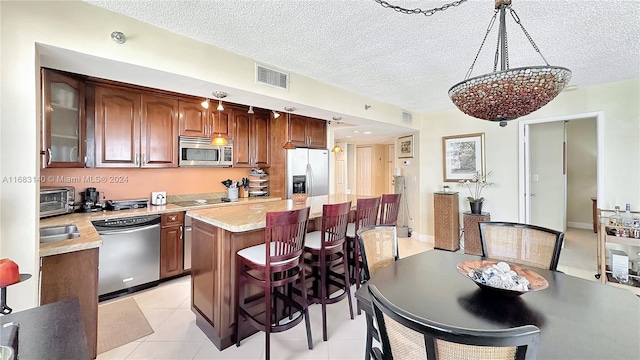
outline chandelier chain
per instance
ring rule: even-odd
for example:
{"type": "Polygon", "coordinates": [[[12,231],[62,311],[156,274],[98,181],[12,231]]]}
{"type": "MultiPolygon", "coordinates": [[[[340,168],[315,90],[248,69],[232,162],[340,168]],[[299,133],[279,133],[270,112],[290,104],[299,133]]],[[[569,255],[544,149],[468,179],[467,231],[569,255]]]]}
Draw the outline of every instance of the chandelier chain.
{"type": "Polygon", "coordinates": [[[397,5],[393,5],[383,0],[373,0],[375,1],[385,8],[390,8],[398,12],[405,14],[422,14],[426,16],[430,16],[435,14],[436,12],[441,11],[447,10],[448,8],[458,6],[468,0],[458,0],[451,3],[445,4],[443,6],[434,8],[427,10],[423,10],[419,8],[411,9],[404,8],[397,5]]]}
{"type": "Polygon", "coordinates": [[[549,64],[541,52],[528,32],[524,27],[521,22],[519,17],[516,13],[514,9],[510,7],[510,13],[515,22],[519,25],[525,35],[535,50],[541,57],[547,66],[549,66],[549,64]]]}
{"type": "Polygon", "coordinates": [[[496,49],[494,60],[494,63],[493,72],[497,72],[497,66],[499,61],[500,49],[500,40],[502,35],[504,38],[505,46],[503,54],[505,61],[506,69],[509,69],[508,43],[507,33],[506,28],[503,35],[501,32],[498,32],[497,44],[496,49]]]}
{"type": "Polygon", "coordinates": [[[491,31],[497,17],[499,10],[496,9],[493,16],[490,21],[489,25],[486,32],[480,47],[474,59],[472,64],[468,70],[468,71],[465,77],[465,80],[469,79],[470,76],[477,61],[479,55],[485,43],[488,36],[491,31]]]}

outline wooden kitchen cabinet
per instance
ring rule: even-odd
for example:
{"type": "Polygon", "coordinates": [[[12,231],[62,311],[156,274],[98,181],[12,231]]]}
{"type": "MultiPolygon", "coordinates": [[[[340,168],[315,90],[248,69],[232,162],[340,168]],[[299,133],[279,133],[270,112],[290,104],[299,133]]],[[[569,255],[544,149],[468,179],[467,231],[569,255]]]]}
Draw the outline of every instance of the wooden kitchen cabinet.
{"type": "Polygon", "coordinates": [[[254,114],[249,114],[240,111],[234,112],[234,167],[256,167],[265,168],[270,166],[270,125],[269,112],[256,109],[254,114]]]}
{"type": "Polygon", "coordinates": [[[84,167],[86,150],[85,137],[85,93],[84,84],[81,80],[47,69],[42,69],[42,89],[43,111],[42,131],[41,135],[42,143],[41,151],[43,168],[64,167],[84,167]]]}
{"type": "Polygon", "coordinates": [[[191,101],[185,100],[179,100],[179,136],[204,137],[210,137],[211,131],[211,126],[209,114],[209,110],[204,108],[201,104],[202,103],[195,100],[191,101]]]}
{"type": "Polygon", "coordinates": [[[81,316],[87,341],[90,358],[97,358],[97,331],[98,309],[98,277],[99,249],[95,248],[63,254],[48,256],[41,258],[41,266],[40,305],[50,304],[71,297],[77,297],[79,301],[81,316]]]}
{"type": "Polygon", "coordinates": [[[289,141],[297,147],[312,148],[319,148],[323,149],[326,148],[326,121],[292,114],[289,120],[289,141]]]}
{"type": "Polygon", "coordinates": [[[210,137],[214,138],[219,135],[229,140],[233,140],[233,119],[235,111],[244,111],[246,114],[246,110],[242,110],[233,108],[229,106],[225,105],[225,110],[219,111],[212,105],[210,110],[211,130],[210,137]]]}
{"type": "Polygon", "coordinates": [[[95,115],[95,163],[96,167],[139,167],[140,153],[140,119],[141,95],[139,91],[128,90],[119,88],[100,86],[96,86],[95,93],[95,115]]]}
{"type": "Polygon", "coordinates": [[[95,89],[95,167],[130,168],[161,168],[178,166],[178,117],[179,103],[176,99],[151,93],[115,87],[97,85],[95,89]]]}
{"type": "Polygon", "coordinates": [[[181,274],[184,272],[183,259],[184,249],[183,244],[184,211],[175,213],[162,214],[161,221],[160,273],[160,278],[162,279],[181,274]]]}
{"type": "Polygon", "coordinates": [[[140,151],[141,155],[140,165],[144,168],[171,167],[178,167],[178,116],[179,102],[174,98],[159,96],[148,93],[142,93],[142,107],[140,151]]]}

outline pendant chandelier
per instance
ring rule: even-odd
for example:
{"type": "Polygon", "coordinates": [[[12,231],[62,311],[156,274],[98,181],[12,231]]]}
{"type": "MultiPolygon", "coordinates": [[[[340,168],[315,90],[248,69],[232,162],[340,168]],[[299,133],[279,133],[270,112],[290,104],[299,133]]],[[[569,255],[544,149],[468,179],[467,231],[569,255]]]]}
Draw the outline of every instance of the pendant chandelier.
{"type": "MultiPolygon", "coordinates": [[[[511,7],[511,0],[496,0],[494,13],[477,54],[463,81],[450,88],[448,93],[452,101],[461,111],[470,116],[484,120],[500,122],[500,126],[506,126],[508,120],[512,120],[529,114],[541,108],[557,96],[567,84],[571,77],[571,71],[565,67],[550,66],[529,34],[522,24],[517,14],[511,7]],[[506,25],[506,14],[507,10],[523,32],[535,50],[541,57],[545,64],[544,66],[532,66],[509,69],[509,62],[506,25]],[[494,24],[499,13],[500,15],[497,46],[494,58],[493,72],[480,76],[470,77],[480,52],[494,24]],[[498,62],[501,63],[498,71],[498,62]]],[[[462,0],[433,9],[428,10],[414,9],[406,9],[391,5],[382,0],[374,0],[385,7],[389,7],[399,12],[410,14],[423,14],[427,16],[433,15],[437,11],[443,11],[452,6],[457,6],[467,0],[462,0]]]]}

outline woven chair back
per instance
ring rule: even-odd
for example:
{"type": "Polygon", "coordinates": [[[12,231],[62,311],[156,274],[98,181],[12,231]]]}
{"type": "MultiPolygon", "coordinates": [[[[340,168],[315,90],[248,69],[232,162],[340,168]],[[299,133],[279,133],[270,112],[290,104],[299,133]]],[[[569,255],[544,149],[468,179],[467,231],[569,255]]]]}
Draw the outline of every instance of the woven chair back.
{"type": "Polygon", "coordinates": [[[349,214],[351,210],[351,201],[335,204],[327,204],[323,205],[322,230],[321,236],[323,248],[341,245],[345,242],[346,236],[346,231],[348,222],[349,214]]]}
{"type": "Polygon", "coordinates": [[[382,194],[381,205],[379,225],[397,225],[397,222],[400,205],[401,194],[382,194]]]}
{"type": "Polygon", "coordinates": [[[371,296],[382,345],[383,359],[436,360],[531,360],[536,358],[540,329],[533,325],[526,325],[505,330],[477,330],[454,327],[420,318],[399,308],[393,304],[381,294],[375,285],[369,285],[368,288],[371,296]]]}
{"type": "Polygon", "coordinates": [[[490,258],[545,269],[556,270],[564,236],[562,232],[527,224],[498,222],[479,222],[481,242],[483,249],[483,256],[490,258]]]}
{"type": "Polygon", "coordinates": [[[369,226],[376,225],[380,204],[380,197],[375,198],[371,198],[359,199],[358,198],[356,208],[355,230],[356,232],[361,228],[369,226]]]}
{"type": "Polygon", "coordinates": [[[357,233],[358,240],[360,245],[362,261],[364,265],[363,272],[363,276],[364,280],[368,280],[381,268],[398,259],[398,243],[396,226],[380,226],[371,226],[360,229],[357,233]]]}
{"type": "Polygon", "coordinates": [[[268,212],[266,215],[265,238],[266,250],[266,264],[268,268],[271,263],[285,262],[292,259],[301,257],[304,247],[304,243],[310,209],[311,208],[307,207],[303,209],[279,212],[268,212]]]}

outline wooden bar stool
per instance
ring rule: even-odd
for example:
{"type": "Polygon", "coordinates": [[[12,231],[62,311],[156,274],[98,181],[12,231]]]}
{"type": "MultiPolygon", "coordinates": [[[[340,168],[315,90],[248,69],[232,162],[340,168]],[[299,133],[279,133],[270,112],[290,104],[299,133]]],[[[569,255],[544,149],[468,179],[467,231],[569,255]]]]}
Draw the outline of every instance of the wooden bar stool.
{"type": "Polygon", "coordinates": [[[346,231],[351,205],[351,201],[344,203],[323,205],[322,230],[307,233],[305,245],[305,263],[312,268],[313,288],[312,295],[308,296],[311,301],[322,304],[323,340],[327,342],[326,306],[339,301],[347,297],[349,302],[350,319],[354,319],[346,253],[347,255],[346,231]],[[337,296],[331,297],[329,286],[334,286],[344,290],[337,296]],[[342,264],[343,273],[333,271],[342,264]]]}
{"type": "Polygon", "coordinates": [[[397,221],[399,210],[400,204],[401,194],[383,194],[382,197],[380,214],[379,225],[397,225],[397,221]]]}
{"type": "MultiPolygon", "coordinates": [[[[375,198],[357,199],[355,222],[353,223],[348,223],[346,235],[348,244],[349,254],[349,262],[354,270],[352,278],[355,282],[357,288],[359,288],[361,283],[361,263],[360,248],[357,241],[356,234],[359,229],[369,226],[376,225],[380,203],[380,197],[375,198]]],[[[358,315],[361,312],[358,306],[358,315]]]]}
{"type": "Polygon", "coordinates": [[[265,332],[266,359],[270,359],[270,333],[288,330],[301,322],[303,317],[305,321],[308,345],[309,350],[313,348],[305,287],[305,272],[303,264],[303,251],[310,207],[301,209],[281,212],[270,212],[266,214],[265,243],[257,245],[238,251],[236,257],[236,296],[237,302],[234,328],[236,336],[236,346],[240,346],[239,325],[240,316],[246,319],[248,323],[256,328],[265,332]],[[252,296],[245,300],[245,285],[253,285],[258,287],[264,292],[264,296],[256,298],[252,296]],[[284,313],[279,317],[275,305],[279,300],[284,304],[283,308],[289,307],[289,314],[288,319],[280,321],[286,317],[284,313]],[[298,280],[301,284],[301,300],[293,299],[291,288],[298,280]],[[290,308],[295,308],[299,315],[294,318],[290,308]],[[289,291],[278,291],[278,287],[289,291]]]}

